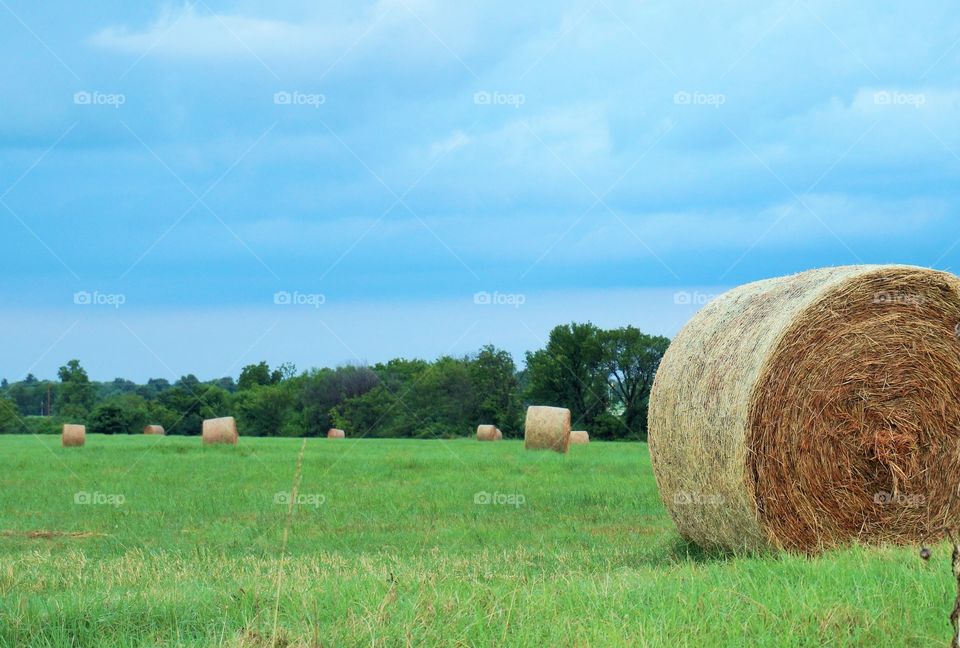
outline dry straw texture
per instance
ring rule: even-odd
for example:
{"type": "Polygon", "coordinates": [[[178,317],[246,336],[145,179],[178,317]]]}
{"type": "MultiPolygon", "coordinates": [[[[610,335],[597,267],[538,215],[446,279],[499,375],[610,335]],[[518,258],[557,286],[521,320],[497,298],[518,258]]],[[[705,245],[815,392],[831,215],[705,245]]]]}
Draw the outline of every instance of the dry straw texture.
{"type": "Polygon", "coordinates": [[[159,425],[146,425],[144,428],[143,433],[147,435],[165,435],[165,431],[163,427],[159,425]]]}
{"type": "Polygon", "coordinates": [[[649,402],[649,446],[660,493],[681,534],[700,545],[753,550],[782,548],[811,552],[851,540],[909,542],[937,536],[960,521],[960,338],[960,280],[953,275],[909,266],[854,266],[821,269],[746,285],[726,293],[702,309],[674,339],[659,368],[649,402]]]}
{"type": "Polygon", "coordinates": [[[570,435],[570,439],[569,443],[572,445],[579,444],[588,444],[590,441],[588,431],[578,430],[576,431],[571,431],[570,435]]]}
{"type": "Polygon", "coordinates": [[[237,444],[238,440],[238,433],[236,423],[234,417],[221,417],[223,418],[208,419],[203,421],[202,434],[202,440],[203,444],[237,444]]]}
{"type": "Polygon", "coordinates": [[[568,449],[570,440],[570,424],[571,418],[570,411],[565,408],[542,406],[531,406],[527,409],[524,434],[526,449],[543,449],[566,453],[568,449]]]}
{"type": "Polygon", "coordinates": [[[64,424],[62,428],[62,447],[72,447],[83,446],[85,443],[85,426],[76,424],[64,424]]]}
{"type": "Polygon", "coordinates": [[[345,438],[345,434],[344,430],[335,428],[328,429],[327,438],[345,438]]]}
{"type": "Polygon", "coordinates": [[[501,439],[502,435],[497,427],[493,425],[479,425],[477,428],[477,440],[482,441],[496,441],[501,439]]]}
{"type": "Polygon", "coordinates": [[[495,433],[495,440],[501,440],[503,439],[503,435],[502,431],[498,428],[496,428],[495,433]]]}

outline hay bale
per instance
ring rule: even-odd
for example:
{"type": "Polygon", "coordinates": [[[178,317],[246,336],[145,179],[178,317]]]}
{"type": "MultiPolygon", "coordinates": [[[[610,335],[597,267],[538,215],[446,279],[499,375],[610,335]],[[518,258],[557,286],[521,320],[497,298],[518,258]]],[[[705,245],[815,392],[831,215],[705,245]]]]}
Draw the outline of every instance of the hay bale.
{"type": "Polygon", "coordinates": [[[526,414],[524,435],[525,439],[525,449],[546,449],[564,453],[568,451],[570,439],[570,425],[571,415],[569,409],[563,408],[543,406],[529,406],[526,414]]]}
{"type": "Polygon", "coordinates": [[[238,431],[234,417],[222,417],[220,418],[208,419],[203,421],[202,432],[202,440],[203,444],[231,444],[236,445],[238,442],[238,431]]]}
{"type": "Polygon", "coordinates": [[[588,444],[590,443],[588,431],[579,430],[575,431],[570,431],[570,445],[581,444],[588,444]]]}
{"type": "Polygon", "coordinates": [[[335,428],[328,429],[327,438],[345,438],[345,434],[344,430],[335,428]]]}
{"type": "Polygon", "coordinates": [[[62,435],[61,437],[62,447],[77,447],[85,445],[85,426],[77,424],[64,424],[62,427],[62,435]]]}
{"type": "Polygon", "coordinates": [[[850,266],[820,269],[745,285],[726,293],[699,311],[673,340],[657,372],[649,404],[649,448],[660,493],[681,535],[701,545],[750,550],[781,548],[812,552],[851,540],[910,543],[938,535],[960,515],[960,377],[960,279],[950,274],[909,266],[850,266]]]}
{"type": "Polygon", "coordinates": [[[145,425],[143,432],[146,435],[165,435],[165,430],[163,426],[157,425],[145,425]]]}
{"type": "Polygon", "coordinates": [[[476,436],[478,441],[496,441],[502,439],[502,434],[496,426],[492,425],[478,425],[476,436]]]}

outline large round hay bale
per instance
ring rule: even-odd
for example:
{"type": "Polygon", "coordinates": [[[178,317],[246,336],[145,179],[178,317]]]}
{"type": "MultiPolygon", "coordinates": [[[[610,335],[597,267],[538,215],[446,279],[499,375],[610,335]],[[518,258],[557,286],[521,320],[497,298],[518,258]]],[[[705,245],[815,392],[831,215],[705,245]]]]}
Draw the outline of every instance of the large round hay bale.
{"type": "Polygon", "coordinates": [[[571,431],[570,436],[570,445],[583,444],[589,444],[590,441],[588,432],[583,430],[579,430],[575,431],[571,431]]]}
{"type": "Polygon", "coordinates": [[[85,445],[85,426],[77,424],[64,424],[62,427],[62,434],[61,439],[62,447],[77,447],[85,445]]]}
{"type": "Polygon", "coordinates": [[[146,435],[165,435],[165,430],[163,426],[157,425],[145,425],[143,432],[146,435]]]}
{"type": "Polygon", "coordinates": [[[493,425],[478,425],[476,436],[478,441],[496,441],[501,439],[502,437],[497,427],[493,425]]]}
{"type": "Polygon", "coordinates": [[[852,266],[821,269],[745,285],[726,293],[703,308],[674,338],[658,369],[649,404],[649,449],[661,496],[681,534],[699,545],[751,550],[781,548],[810,552],[852,540],[871,542],[914,542],[941,534],[945,526],[957,526],[960,519],[960,340],[960,280],[951,274],[908,266],[852,266]]]}
{"type": "Polygon", "coordinates": [[[542,406],[529,406],[526,413],[524,436],[526,449],[543,449],[566,453],[569,446],[571,417],[570,410],[565,408],[542,406]]]}
{"type": "Polygon", "coordinates": [[[203,444],[232,444],[236,445],[238,442],[238,431],[234,417],[222,417],[220,418],[208,419],[203,421],[202,432],[202,440],[203,444]]]}
{"type": "Polygon", "coordinates": [[[335,428],[328,429],[327,438],[345,438],[345,434],[344,430],[335,428]]]}

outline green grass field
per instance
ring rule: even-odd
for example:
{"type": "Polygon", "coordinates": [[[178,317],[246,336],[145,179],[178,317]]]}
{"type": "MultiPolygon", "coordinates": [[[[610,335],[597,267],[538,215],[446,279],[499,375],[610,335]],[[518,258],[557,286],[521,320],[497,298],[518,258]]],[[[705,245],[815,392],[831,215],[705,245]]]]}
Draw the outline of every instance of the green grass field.
{"type": "Polygon", "coordinates": [[[937,546],[929,564],[918,559],[916,548],[850,548],[813,559],[796,556],[735,557],[704,554],[680,540],[658,497],[645,444],[601,443],[572,448],[569,455],[525,452],[519,442],[351,440],[310,439],[305,444],[297,505],[289,518],[287,504],[302,440],[242,438],[239,447],[202,447],[198,438],[90,436],[84,449],[61,449],[58,437],[0,436],[0,645],[6,646],[617,646],[947,646],[951,632],[947,618],[955,598],[946,544],[937,546]],[[290,519],[286,552],[280,549],[290,519]]]}

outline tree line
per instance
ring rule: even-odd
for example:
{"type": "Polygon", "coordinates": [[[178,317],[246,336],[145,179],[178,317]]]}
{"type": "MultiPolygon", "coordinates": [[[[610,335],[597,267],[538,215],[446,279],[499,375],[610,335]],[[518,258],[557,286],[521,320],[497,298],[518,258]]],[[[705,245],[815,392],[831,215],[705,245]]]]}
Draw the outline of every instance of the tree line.
{"type": "Polygon", "coordinates": [[[463,357],[443,356],[432,362],[416,359],[396,359],[370,366],[354,365],[298,371],[290,363],[271,368],[265,361],[243,367],[236,381],[231,376],[202,382],[191,373],[173,382],[153,377],[142,385],[120,377],[108,382],[94,382],[75,358],[59,368],[57,380],[42,380],[30,374],[18,382],[0,381],[0,433],[58,433],[63,422],[84,423],[91,434],[139,433],[146,424],[161,424],[169,434],[200,435],[203,419],[234,415],[243,436],[323,436],[331,426],[347,430],[349,436],[396,438],[446,438],[471,435],[480,423],[496,424],[507,437],[521,437],[526,405],[550,405],[570,408],[574,429],[586,429],[597,439],[646,439],[647,403],[655,372],[670,341],[665,337],[648,335],[633,327],[605,330],[587,322],[555,326],[544,348],[526,353],[524,367],[519,370],[509,352],[488,345],[463,357]]]}

